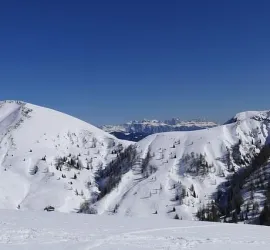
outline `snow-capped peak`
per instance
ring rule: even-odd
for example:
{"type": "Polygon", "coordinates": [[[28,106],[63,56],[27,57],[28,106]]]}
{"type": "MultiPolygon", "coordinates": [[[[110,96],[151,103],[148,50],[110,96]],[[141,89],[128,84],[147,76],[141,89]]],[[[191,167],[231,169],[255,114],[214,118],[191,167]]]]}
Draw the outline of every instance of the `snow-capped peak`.
{"type": "Polygon", "coordinates": [[[228,124],[233,123],[238,121],[239,122],[248,119],[268,119],[270,116],[270,110],[267,110],[263,111],[247,111],[238,113],[232,118],[225,123],[226,124],[228,124]]]}
{"type": "Polygon", "coordinates": [[[171,118],[173,119],[161,121],[154,119],[153,120],[145,119],[138,121],[136,120],[128,122],[124,124],[116,125],[108,125],[100,126],[103,130],[110,133],[114,132],[135,133],[141,133],[150,134],[162,132],[179,131],[189,131],[203,129],[217,126],[216,122],[211,122],[209,121],[197,119],[198,120],[183,121],[178,118],[171,118]]]}

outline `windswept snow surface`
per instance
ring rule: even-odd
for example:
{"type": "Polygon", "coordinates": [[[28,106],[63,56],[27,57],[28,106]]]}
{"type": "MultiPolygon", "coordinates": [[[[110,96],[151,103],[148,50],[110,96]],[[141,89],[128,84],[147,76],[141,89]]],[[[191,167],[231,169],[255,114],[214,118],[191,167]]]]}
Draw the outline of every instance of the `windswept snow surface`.
{"type": "Polygon", "coordinates": [[[112,150],[126,147],[129,143],[120,141],[113,136],[91,125],[65,114],[49,109],[21,102],[10,101],[0,102],[0,208],[16,209],[19,205],[21,209],[42,210],[47,206],[54,206],[56,210],[64,212],[70,212],[78,208],[84,200],[91,198],[91,193],[96,191],[93,174],[98,168],[102,168],[116,156],[111,154],[112,150]],[[69,162],[74,157],[74,164],[75,168],[63,165],[61,169],[57,169],[55,164],[58,157],[66,157],[69,162]],[[76,175],[76,179],[72,178],[76,175]]]}
{"type": "Polygon", "coordinates": [[[269,249],[270,241],[270,230],[268,227],[230,224],[196,222],[175,220],[161,219],[157,220],[155,215],[147,219],[130,218],[117,216],[106,216],[86,215],[40,212],[0,210],[0,250],[7,250],[88,250],[92,249],[101,250],[120,250],[151,249],[176,250],[183,249],[214,250],[238,250],[242,249],[246,250],[269,249]]]}

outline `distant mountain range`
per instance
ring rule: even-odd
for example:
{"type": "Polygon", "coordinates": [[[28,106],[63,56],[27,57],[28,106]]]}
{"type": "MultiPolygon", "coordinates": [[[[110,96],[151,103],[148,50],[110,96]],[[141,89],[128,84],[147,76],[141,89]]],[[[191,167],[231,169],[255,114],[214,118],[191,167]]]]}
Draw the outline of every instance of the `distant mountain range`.
{"type": "Polygon", "coordinates": [[[134,141],[138,141],[144,138],[149,135],[157,133],[165,132],[178,131],[190,131],[199,130],[203,129],[210,128],[217,126],[218,124],[214,122],[197,119],[188,121],[183,121],[178,118],[171,118],[173,119],[163,121],[157,120],[152,120],[144,119],[140,121],[135,120],[123,124],[117,125],[106,125],[99,127],[103,130],[116,136],[117,138],[127,140],[134,141]]]}
{"type": "Polygon", "coordinates": [[[0,209],[15,209],[26,210],[91,213],[128,216],[133,217],[146,217],[150,216],[189,220],[195,219],[228,222],[244,221],[250,223],[270,225],[270,136],[270,111],[250,111],[239,113],[222,126],[218,126],[214,123],[202,121],[182,122],[176,119],[164,122],[154,121],[129,122],[130,129],[122,132],[129,131],[138,127],[139,132],[153,133],[165,128],[178,129],[182,126],[191,130],[197,128],[197,131],[183,132],[170,132],[153,134],[136,143],[117,139],[113,135],[68,115],[49,109],[18,101],[0,101],[0,209]],[[141,130],[146,127],[150,130],[141,130]]]}

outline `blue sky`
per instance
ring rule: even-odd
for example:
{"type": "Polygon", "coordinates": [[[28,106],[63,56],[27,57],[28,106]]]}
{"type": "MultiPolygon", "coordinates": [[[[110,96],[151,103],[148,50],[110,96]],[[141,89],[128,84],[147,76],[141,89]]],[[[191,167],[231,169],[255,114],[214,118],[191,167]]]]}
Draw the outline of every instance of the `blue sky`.
{"type": "Polygon", "coordinates": [[[72,0],[35,0],[29,1],[1,1],[0,17],[0,99],[17,99],[53,108],[78,117],[94,124],[119,123],[132,119],[151,118],[160,119],[174,117],[186,119],[202,117],[217,121],[224,121],[239,111],[250,110],[270,109],[269,95],[270,89],[270,1],[232,0],[206,0],[202,1],[160,0],[72,0]]]}

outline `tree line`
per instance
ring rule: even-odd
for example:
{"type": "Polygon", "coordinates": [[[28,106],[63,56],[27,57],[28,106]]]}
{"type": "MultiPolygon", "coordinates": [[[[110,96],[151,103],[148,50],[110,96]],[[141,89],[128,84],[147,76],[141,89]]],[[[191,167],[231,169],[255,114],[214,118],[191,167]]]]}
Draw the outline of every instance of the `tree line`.
{"type": "Polygon", "coordinates": [[[246,221],[252,219],[253,223],[258,223],[264,225],[269,224],[270,218],[270,199],[269,176],[267,176],[265,172],[266,168],[265,168],[270,156],[270,145],[266,145],[261,149],[260,153],[255,156],[250,164],[245,169],[241,169],[230,176],[227,181],[219,189],[215,195],[216,199],[212,202],[210,206],[200,208],[198,211],[197,216],[200,220],[204,220],[230,222],[246,221]],[[260,213],[259,209],[259,205],[254,199],[254,191],[260,188],[266,190],[265,193],[266,198],[264,208],[259,218],[260,218],[259,222],[255,221],[255,217],[260,213]],[[242,194],[244,190],[250,193],[250,200],[245,207],[243,207],[244,201],[242,194]],[[262,171],[257,183],[250,179],[252,178],[257,171],[262,171]],[[263,183],[267,183],[268,187],[263,183]]]}

